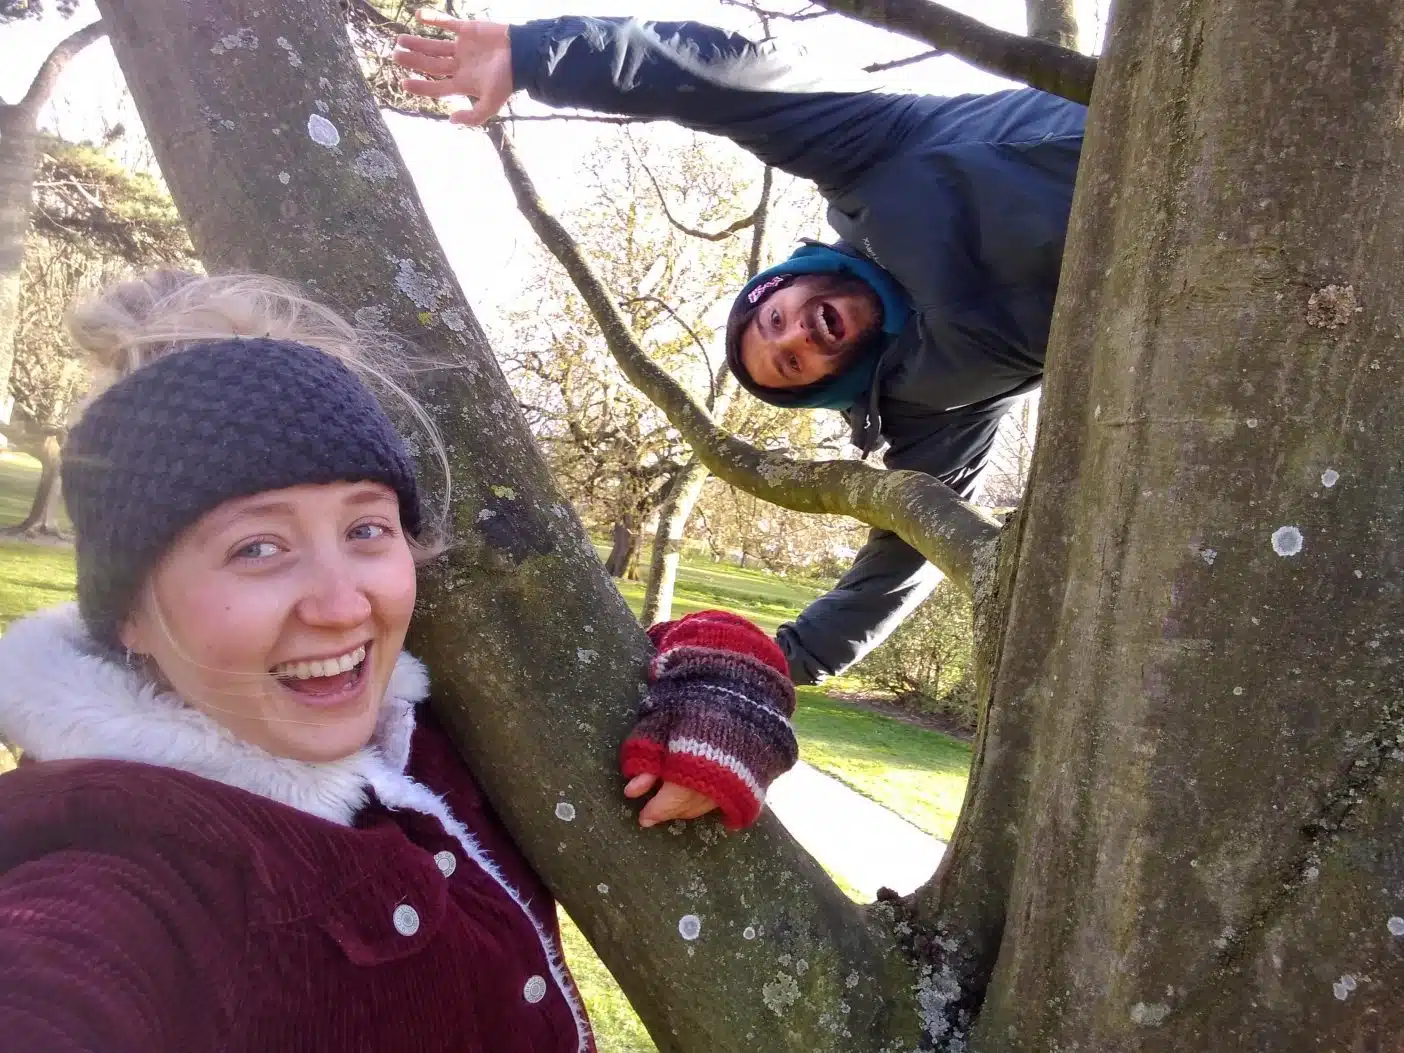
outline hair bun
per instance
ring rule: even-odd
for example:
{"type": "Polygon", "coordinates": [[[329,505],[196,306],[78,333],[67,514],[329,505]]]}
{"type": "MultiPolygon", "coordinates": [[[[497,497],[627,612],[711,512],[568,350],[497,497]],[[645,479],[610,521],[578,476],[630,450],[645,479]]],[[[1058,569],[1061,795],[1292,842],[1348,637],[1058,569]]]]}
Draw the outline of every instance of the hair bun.
{"type": "Polygon", "coordinates": [[[200,280],[197,274],[177,269],[156,269],[108,287],[96,298],[75,305],[68,313],[67,324],[70,335],[77,346],[89,356],[96,370],[114,381],[171,351],[169,342],[155,336],[153,331],[166,328],[161,324],[162,304],[180,289],[200,280]]]}

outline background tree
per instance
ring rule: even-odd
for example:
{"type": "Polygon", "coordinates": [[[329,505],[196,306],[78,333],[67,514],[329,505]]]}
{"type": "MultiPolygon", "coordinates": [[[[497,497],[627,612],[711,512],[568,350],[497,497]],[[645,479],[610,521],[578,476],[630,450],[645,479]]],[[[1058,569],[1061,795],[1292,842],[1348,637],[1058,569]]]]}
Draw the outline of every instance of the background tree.
{"type": "Polygon", "coordinates": [[[1027,12],[1028,34],[1030,38],[1054,44],[1066,49],[1075,50],[1079,48],[1079,29],[1077,21],[1075,0],[1025,0],[1027,12]]]}
{"type": "MultiPolygon", "coordinates": [[[[31,191],[38,154],[38,117],[72,58],[106,32],[99,22],[78,29],[56,45],[44,59],[23,97],[15,103],[0,102],[0,419],[8,400],[10,375],[14,354],[15,329],[25,237],[28,228],[31,191]]],[[[0,7],[0,25],[23,18],[42,16],[45,7],[36,0],[6,0],[0,7]]],[[[54,9],[64,16],[72,13],[75,0],[59,0],[54,9]]]]}
{"type": "Polygon", "coordinates": [[[844,461],[805,466],[729,439],[641,352],[615,302],[516,170],[518,198],[578,284],[613,349],[717,473],[795,507],[851,511],[895,528],[976,593],[981,724],[969,798],[940,874],[908,902],[866,910],[847,902],[772,821],[733,839],[698,824],[673,837],[641,837],[617,802],[610,759],[632,709],[645,644],[552,487],[500,374],[401,178],[355,158],[395,154],[338,24],[322,6],[134,1],[102,5],[140,110],[200,252],[214,267],[263,269],[301,280],[348,310],[373,306],[445,368],[421,372],[421,389],[456,454],[458,548],[426,582],[415,644],[436,674],[436,705],[518,839],[623,984],[663,1050],[963,1048],[968,1025],[979,1050],[1388,1048],[1402,1034],[1398,822],[1404,799],[1400,752],[1398,539],[1404,523],[1403,421],[1394,394],[1404,218],[1399,205],[1404,16],[1392,0],[1294,5],[1124,3],[1102,64],[1054,332],[1041,436],[1028,500],[989,575],[991,525],[923,479],[844,461]],[[209,52],[235,30],[292,43],[303,59],[295,71],[274,48],[209,52]],[[223,129],[221,108],[269,116],[223,129]],[[696,940],[679,937],[682,916],[702,924],[696,940]]]}
{"type": "Polygon", "coordinates": [[[8,532],[31,538],[59,536],[59,460],[69,417],[87,386],[87,369],[65,334],[63,319],[69,305],[129,269],[162,265],[193,266],[189,241],[171,198],[150,175],[129,173],[98,147],[68,143],[42,136],[33,191],[33,227],[27,239],[15,331],[15,355],[11,377],[14,407],[7,433],[11,446],[36,456],[43,470],[28,515],[8,532]]]}

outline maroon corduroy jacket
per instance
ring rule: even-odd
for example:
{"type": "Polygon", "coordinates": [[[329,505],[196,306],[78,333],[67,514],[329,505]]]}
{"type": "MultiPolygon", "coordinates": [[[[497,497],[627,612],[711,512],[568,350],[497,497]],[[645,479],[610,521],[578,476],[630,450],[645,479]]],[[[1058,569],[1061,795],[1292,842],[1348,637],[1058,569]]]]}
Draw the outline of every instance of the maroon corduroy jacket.
{"type": "MultiPolygon", "coordinates": [[[[55,652],[45,634],[21,623],[7,632],[0,666],[0,710],[30,674],[44,675],[48,691],[74,688],[81,701],[56,713],[36,706],[9,712],[8,730],[49,742],[78,741],[70,752],[141,756],[148,731],[159,735],[156,764],[123,759],[40,759],[0,778],[0,1046],[26,1053],[203,1053],[207,1051],[262,1053],[574,1053],[594,1050],[577,994],[561,961],[553,902],[493,815],[449,743],[421,709],[415,726],[414,690],[402,691],[383,719],[375,752],[302,783],[303,764],[228,752],[232,736],[202,742],[199,714],[159,711],[160,698],[139,698],[137,724],[123,708],[109,720],[102,690],[130,673],[88,656],[70,676],[66,646],[82,647],[71,615],[44,632],[64,638],[55,652]]],[[[424,680],[415,664],[397,671],[397,680],[424,680]]]]}

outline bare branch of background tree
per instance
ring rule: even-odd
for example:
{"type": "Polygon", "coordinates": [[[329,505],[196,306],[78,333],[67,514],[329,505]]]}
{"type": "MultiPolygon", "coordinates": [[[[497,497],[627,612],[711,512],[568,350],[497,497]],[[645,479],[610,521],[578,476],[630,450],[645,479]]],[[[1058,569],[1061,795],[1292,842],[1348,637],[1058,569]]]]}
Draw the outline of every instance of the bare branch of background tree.
{"type": "Polygon", "coordinates": [[[793,22],[809,21],[829,15],[831,12],[824,10],[815,10],[816,4],[806,4],[799,12],[787,12],[764,8],[748,0],[719,0],[720,5],[744,9],[764,20],[781,20],[793,22]]]}
{"type": "Polygon", "coordinates": [[[32,113],[31,121],[47,101],[59,77],[74,57],[85,48],[106,34],[106,26],[98,20],[74,32],[54,47],[41,65],[24,96],[16,105],[20,110],[32,113]]]}
{"type": "Polygon", "coordinates": [[[655,190],[665,217],[677,229],[691,236],[714,242],[722,241],[749,227],[755,222],[756,216],[755,212],[732,223],[718,231],[708,232],[687,226],[675,218],[668,206],[666,197],[661,186],[642,156],[635,150],[638,161],[655,190]]]}
{"type": "Polygon", "coordinates": [[[979,20],[928,0],[815,0],[821,6],[872,26],[886,29],[957,56],[979,69],[1085,104],[1089,102],[1097,63],[1095,58],[1049,43],[995,29],[979,20]]]}
{"type": "Polygon", "coordinates": [[[1025,0],[1027,16],[1028,36],[1073,50],[1078,48],[1080,35],[1076,15],[1075,0],[1025,0]]]}
{"type": "Polygon", "coordinates": [[[417,30],[398,20],[387,16],[366,0],[343,0],[343,7],[348,17],[354,19],[364,25],[382,32],[390,32],[406,35],[415,35],[423,32],[423,27],[417,30]]]}
{"type": "Polygon", "coordinates": [[[753,214],[753,233],[748,265],[748,279],[756,276],[761,270],[765,238],[769,216],[774,175],[774,168],[768,165],[763,169],[761,195],[756,209],[753,214]]]}
{"type": "Polygon", "coordinates": [[[716,403],[717,391],[715,377],[711,368],[709,356],[705,345],[694,329],[683,319],[673,307],[661,298],[651,295],[644,295],[630,298],[621,302],[623,307],[641,303],[651,303],[659,307],[687,332],[701,355],[708,379],[709,393],[706,405],[709,412],[713,409],[716,403]]]}
{"type": "Polygon", "coordinates": [[[989,565],[998,535],[998,525],[933,477],[915,472],[882,470],[858,461],[806,462],[761,450],[725,432],[637,343],[624,316],[574,238],[545,207],[499,120],[487,127],[522,215],[565,269],[599,325],[611,352],[630,381],[661,410],[712,472],[720,478],[772,503],[799,511],[848,515],[898,534],[968,593],[978,567],[989,565]]]}

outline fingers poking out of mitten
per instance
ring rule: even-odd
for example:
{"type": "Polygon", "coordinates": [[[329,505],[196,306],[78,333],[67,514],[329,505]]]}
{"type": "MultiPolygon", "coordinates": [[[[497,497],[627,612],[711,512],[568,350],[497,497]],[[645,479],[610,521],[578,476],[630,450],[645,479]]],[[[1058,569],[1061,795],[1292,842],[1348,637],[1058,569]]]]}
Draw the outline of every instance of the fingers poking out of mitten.
{"type": "Polygon", "coordinates": [[[649,684],[636,726],[621,750],[621,767],[626,778],[645,773],[698,791],[717,802],[726,826],[738,830],[758,818],[769,784],[797,761],[797,744],[788,718],[794,712],[795,696],[784,655],[770,637],[746,620],[726,612],[706,611],[657,627],[650,634],[659,649],[649,668],[649,684]]]}

